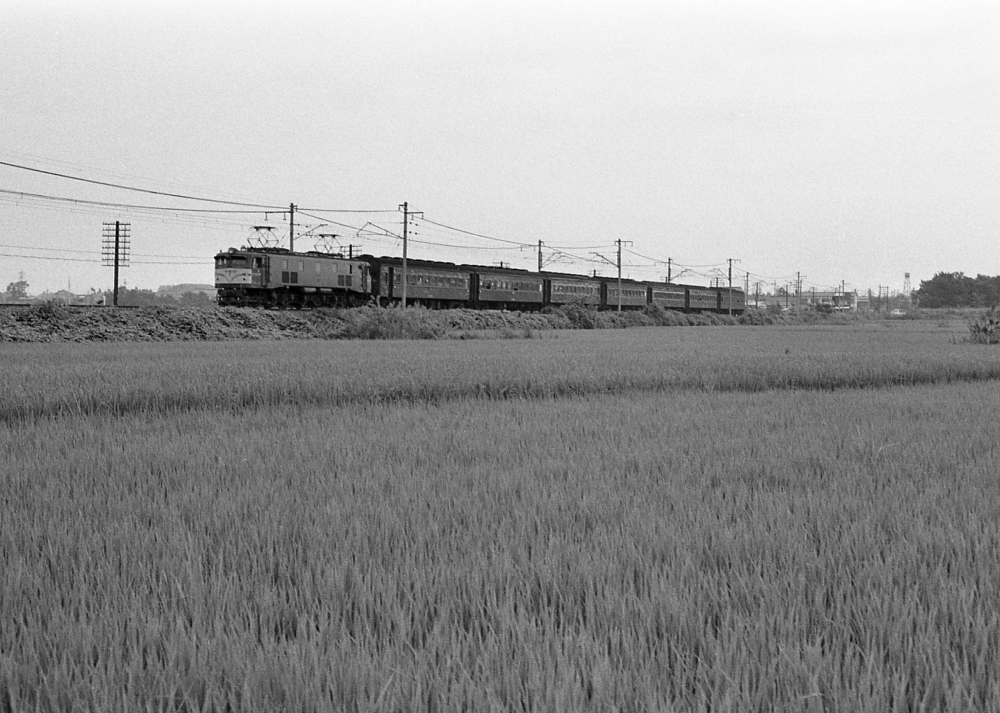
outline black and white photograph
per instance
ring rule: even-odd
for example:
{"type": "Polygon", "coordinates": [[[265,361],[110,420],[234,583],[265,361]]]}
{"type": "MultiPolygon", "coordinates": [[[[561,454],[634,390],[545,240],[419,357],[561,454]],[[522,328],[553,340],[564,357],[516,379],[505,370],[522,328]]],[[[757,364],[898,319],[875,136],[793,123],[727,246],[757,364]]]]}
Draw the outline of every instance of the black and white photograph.
{"type": "Polygon", "coordinates": [[[0,712],[321,712],[1000,711],[1000,120],[1000,4],[977,0],[469,0],[220,0],[5,0],[0,6],[0,712]]]}

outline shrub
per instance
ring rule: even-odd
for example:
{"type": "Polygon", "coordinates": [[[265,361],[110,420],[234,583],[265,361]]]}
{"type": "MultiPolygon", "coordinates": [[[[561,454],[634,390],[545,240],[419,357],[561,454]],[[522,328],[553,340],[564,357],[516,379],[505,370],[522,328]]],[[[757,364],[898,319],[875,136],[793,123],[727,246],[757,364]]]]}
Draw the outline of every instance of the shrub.
{"type": "Polygon", "coordinates": [[[975,319],[969,321],[969,327],[970,332],[969,341],[973,343],[986,344],[996,344],[1000,343],[1000,314],[998,314],[995,306],[986,313],[975,319]]]}
{"type": "Polygon", "coordinates": [[[585,305],[577,303],[572,303],[556,308],[555,313],[565,317],[572,328],[579,329],[591,329],[600,328],[599,319],[596,309],[586,307],[585,305]]]}

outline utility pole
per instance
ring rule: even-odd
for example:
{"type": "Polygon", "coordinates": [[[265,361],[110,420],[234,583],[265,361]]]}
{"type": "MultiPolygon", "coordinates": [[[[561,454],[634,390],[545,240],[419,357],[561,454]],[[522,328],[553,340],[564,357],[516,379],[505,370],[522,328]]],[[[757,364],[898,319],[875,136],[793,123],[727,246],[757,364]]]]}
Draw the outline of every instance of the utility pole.
{"type": "Polygon", "coordinates": [[[404,201],[401,207],[403,211],[403,241],[402,264],[402,274],[401,278],[402,286],[402,300],[401,305],[404,310],[407,305],[407,247],[408,225],[408,203],[404,201]]]}
{"type": "Polygon", "coordinates": [[[102,239],[102,260],[104,266],[113,266],[114,272],[113,306],[118,306],[119,281],[119,267],[128,267],[130,243],[129,239],[130,225],[116,220],[113,224],[109,222],[103,223],[102,239]]]}
{"type": "Polygon", "coordinates": [[[294,203],[290,203],[289,220],[289,251],[294,253],[294,221],[295,209],[296,207],[294,203]]]}
{"type": "Polygon", "coordinates": [[[539,239],[538,244],[538,272],[541,273],[543,268],[543,258],[542,253],[543,241],[539,239]]]}
{"type": "MultiPolygon", "coordinates": [[[[732,313],[732,267],[734,259],[731,258],[727,260],[729,265],[728,274],[728,313],[731,317],[732,313]]],[[[735,262],[740,262],[740,260],[736,259],[735,262]]]]}
{"type": "MultiPolygon", "coordinates": [[[[621,312],[622,308],[622,288],[621,265],[621,261],[622,239],[616,240],[617,250],[618,289],[618,312],[621,312]]],[[[632,241],[625,241],[628,245],[632,245],[632,241]]]]}
{"type": "Polygon", "coordinates": [[[668,267],[667,284],[671,283],[672,275],[672,259],[668,258],[668,267]]]}
{"type": "MultiPolygon", "coordinates": [[[[631,245],[633,241],[624,241],[619,239],[615,241],[617,248],[617,261],[612,261],[599,253],[593,252],[591,254],[612,265],[617,267],[618,278],[617,282],[618,288],[618,311],[621,312],[622,308],[621,259],[621,249],[623,244],[631,245]]],[[[595,268],[594,273],[594,277],[598,276],[595,268]]]]}
{"type": "Polygon", "coordinates": [[[403,210],[403,246],[402,269],[402,307],[405,308],[407,300],[407,257],[408,235],[408,220],[411,215],[423,215],[423,211],[408,211],[408,202],[405,202],[398,207],[403,210]]]}

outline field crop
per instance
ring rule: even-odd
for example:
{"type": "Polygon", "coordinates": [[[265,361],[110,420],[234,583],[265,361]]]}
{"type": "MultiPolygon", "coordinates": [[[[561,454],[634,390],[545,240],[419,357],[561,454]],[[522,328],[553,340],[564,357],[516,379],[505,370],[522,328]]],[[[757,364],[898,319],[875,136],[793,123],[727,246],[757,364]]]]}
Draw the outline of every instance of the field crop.
{"type": "Polygon", "coordinates": [[[861,331],[740,330],[603,333],[530,341],[355,344],[175,345],[154,349],[20,347],[1,349],[4,426],[0,426],[0,710],[996,710],[1000,705],[995,675],[1000,649],[1000,489],[995,405],[1000,394],[994,349],[957,344],[926,325],[861,331]]]}
{"type": "Polygon", "coordinates": [[[540,340],[409,341],[348,342],[237,342],[142,344],[13,344],[0,349],[0,420],[8,422],[63,414],[120,415],[128,413],[164,413],[199,408],[267,408],[289,404],[339,405],[357,403],[438,403],[457,398],[532,398],[609,393],[700,391],[764,391],[772,389],[832,389],[977,381],[1000,377],[1000,350],[956,342],[955,331],[918,322],[902,323],[839,328],[741,327],[553,333],[540,340]]]}

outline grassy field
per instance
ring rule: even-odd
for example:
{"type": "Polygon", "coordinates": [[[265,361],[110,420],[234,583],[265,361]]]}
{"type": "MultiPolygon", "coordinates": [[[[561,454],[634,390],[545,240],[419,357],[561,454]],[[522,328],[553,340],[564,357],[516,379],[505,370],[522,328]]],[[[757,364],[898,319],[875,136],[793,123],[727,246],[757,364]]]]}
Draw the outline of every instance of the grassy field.
{"type": "Polygon", "coordinates": [[[4,345],[0,351],[0,572],[0,710],[845,710],[1000,710],[996,668],[1000,651],[1000,501],[995,411],[1000,392],[1000,356],[994,348],[956,343],[964,325],[899,323],[835,329],[741,328],[574,333],[519,341],[118,345],[4,345]]]}

